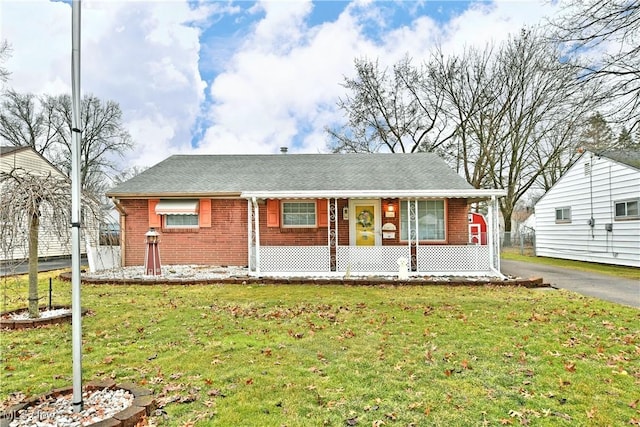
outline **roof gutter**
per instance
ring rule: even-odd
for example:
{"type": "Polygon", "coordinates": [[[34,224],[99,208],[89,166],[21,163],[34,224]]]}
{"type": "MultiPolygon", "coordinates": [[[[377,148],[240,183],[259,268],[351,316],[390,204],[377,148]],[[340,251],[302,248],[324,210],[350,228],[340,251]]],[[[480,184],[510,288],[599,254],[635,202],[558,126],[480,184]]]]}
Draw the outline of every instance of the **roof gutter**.
{"type": "Polygon", "coordinates": [[[241,192],[177,192],[155,193],[145,192],[127,193],[107,192],[106,196],[112,199],[116,198],[121,199],[152,199],[167,198],[165,199],[173,198],[177,199],[196,198],[241,198],[241,192]]]}
{"type": "Polygon", "coordinates": [[[390,190],[386,190],[378,191],[374,190],[362,191],[353,190],[333,191],[270,191],[242,192],[240,196],[247,199],[258,198],[362,198],[482,198],[501,197],[506,196],[506,190],[498,189],[476,189],[474,190],[404,190],[400,191],[390,190]]]}

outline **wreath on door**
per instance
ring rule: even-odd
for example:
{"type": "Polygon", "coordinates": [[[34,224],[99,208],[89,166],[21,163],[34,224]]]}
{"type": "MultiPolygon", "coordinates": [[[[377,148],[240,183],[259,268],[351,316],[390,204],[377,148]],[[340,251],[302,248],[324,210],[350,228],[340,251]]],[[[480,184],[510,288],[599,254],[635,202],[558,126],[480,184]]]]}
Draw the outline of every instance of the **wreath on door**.
{"type": "Polygon", "coordinates": [[[373,214],[368,210],[364,210],[359,213],[357,217],[357,221],[361,226],[365,228],[370,227],[372,226],[373,216],[373,214]]]}

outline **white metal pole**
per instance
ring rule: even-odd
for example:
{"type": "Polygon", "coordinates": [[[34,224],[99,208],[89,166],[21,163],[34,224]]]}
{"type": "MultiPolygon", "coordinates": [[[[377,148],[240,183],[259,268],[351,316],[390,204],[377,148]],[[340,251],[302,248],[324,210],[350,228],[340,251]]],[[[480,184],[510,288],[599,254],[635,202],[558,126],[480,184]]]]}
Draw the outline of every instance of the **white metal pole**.
{"type": "Polygon", "coordinates": [[[81,412],[83,408],[82,389],[82,332],[80,264],[80,242],[81,210],[80,191],[81,193],[80,169],[81,124],[80,119],[80,39],[81,5],[80,0],[73,0],[72,5],[72,134],[71,157],[71,181],[72,203],[71,217],[72,257],[72,352],[73,374],[73,398],[72,403],[74,412],[81,412]]]}

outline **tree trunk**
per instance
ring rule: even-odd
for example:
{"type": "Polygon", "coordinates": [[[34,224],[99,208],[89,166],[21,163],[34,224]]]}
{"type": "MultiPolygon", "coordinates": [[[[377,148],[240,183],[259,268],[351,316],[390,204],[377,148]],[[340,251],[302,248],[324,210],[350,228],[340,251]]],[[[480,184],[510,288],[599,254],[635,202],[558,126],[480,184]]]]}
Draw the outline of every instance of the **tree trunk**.
{"type": "Polygon", "coordinates": [[[28,300],[29,318],[39,318],[38,279],[38,245],[39,223],[39,212],[37,212],[32,213],[29,228],[29,295],[28,300]]]}
{"type": "Polygon", "coordinates": [[[511,222],[512,214],[512,210],[507,211],[503,210],[502,214],[504,219],[504,228],[503,247],[512,247],[512,220],[511,222]]]}

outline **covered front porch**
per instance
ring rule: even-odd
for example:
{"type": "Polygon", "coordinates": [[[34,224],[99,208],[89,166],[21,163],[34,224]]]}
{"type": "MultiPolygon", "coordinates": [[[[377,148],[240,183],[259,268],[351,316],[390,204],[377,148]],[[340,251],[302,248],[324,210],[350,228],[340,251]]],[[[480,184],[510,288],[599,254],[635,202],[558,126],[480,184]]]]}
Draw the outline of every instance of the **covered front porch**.
{"type": "MultiPolygon", "coordinates": [[[[338,198],[317,194],[242,194],[247,199],[248,213],[248,234],[249,274],[253,276],[307,277],[398,276],[404,269],[409,277],[435,276],[460,276],[501,277],[499,252],[497,203],[498,191],[476,190],[471,194],[379,194],[340,194],[338,198]],[[284,241],[274,242],[271,230],[265,227],[269,222],[260,216],[270,214],[266,207],[267,201],[310,200],[316,201],[318,215],[326,215],[326,219],[317,219],[319,233],[324,235],[323,241],[310,243],[294,238],[284,241]],[[487,204],[487,244],[470,243],[467,221],[467,202],[485,200],[487,204]],[[424,212],[427,201],[441,201],[442,218],[424,212]],[[430,240],[425,239],[424,233],[434,233],[430,240]]],[[[282,229],[290,235],[296,234],[289,229],[282,229]]]]}

